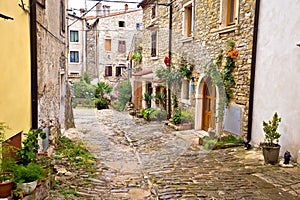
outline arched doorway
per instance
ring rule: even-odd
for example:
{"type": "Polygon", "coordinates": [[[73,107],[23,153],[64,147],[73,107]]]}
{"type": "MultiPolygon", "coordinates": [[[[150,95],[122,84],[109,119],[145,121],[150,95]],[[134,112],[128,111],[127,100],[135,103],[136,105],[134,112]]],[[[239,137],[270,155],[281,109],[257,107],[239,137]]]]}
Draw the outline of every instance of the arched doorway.
{"type": "Polygon", "coordinates": [[[206,131],[208,131],[209,128],[215,128],[215,87],[212,86],[212,83],[210,78],[207,78],[204,83],[203,88],[203,104],[202,109],[203,107],[202,114],[202,129],[206,131]]]}
{"type": "Polygon", "coordinates": [[[209,128],[215,129],[217,127],[216,124],[216,102],[217,100],[216,95],[216,90],[215,86],[212,85],[211,78],[203,76],[202,74],[199,79],[197,85],[195,98],[196,98],[195,122],[195,130],[203,130],[208,131],[209,128]]]}

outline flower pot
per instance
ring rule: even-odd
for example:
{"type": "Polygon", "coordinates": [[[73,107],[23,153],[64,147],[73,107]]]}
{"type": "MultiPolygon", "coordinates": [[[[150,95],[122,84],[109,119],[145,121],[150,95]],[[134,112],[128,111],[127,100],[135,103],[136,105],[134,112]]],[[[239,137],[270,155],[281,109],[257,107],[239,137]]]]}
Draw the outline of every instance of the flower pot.
{"type": "Polygon", "coordinates": [[[13,188],[13,182],[11,181],[7,181],[0,183],[0,198],[2,198],[9,197],[11,194],[11,192],[13,188]]]}
{"type": "Polygon", "coordinates": [[[262,146],[263,150],[263,154],[264,158],[266,164],[270,164],[274,165],[278,163],[279,157],[280,147],[279,145],[277,146],[262,146]]]}
{"type": "Polygon", "coordinates": [[[37,185],[37,179],[36,181],[25,183],[18,184],[18,188],[22,189],[25,193],[26,194],[32,193],[35,189],[37,185]]]}

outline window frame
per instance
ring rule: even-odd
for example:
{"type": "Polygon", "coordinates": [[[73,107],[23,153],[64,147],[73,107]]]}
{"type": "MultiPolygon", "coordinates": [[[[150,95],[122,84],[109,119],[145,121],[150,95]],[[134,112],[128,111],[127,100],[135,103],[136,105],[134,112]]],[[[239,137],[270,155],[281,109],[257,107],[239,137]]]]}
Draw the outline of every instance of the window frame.
{"type": "Polygon", "coordinates": [[[150,36],[150,54],[151,58],[157,58],[158,56],[158,30],[152,30],[150,36]],[[155,39],[155,40],[152,39],[156,38],[155,39]],[[154,47],[156,48],[153,48],[154,47]]]}
{"type": "Polygon", "coordinates": [[[109,77],[112,76],[113,72],[112,74],[112,65],[106,65],[105,68],[105,77],[109,77]]]}
{"type": "Polygon", "coordinates": [[[156,3],[154,3],[153,5],[152,3],[150,15],[151,22],[156,20],[157,18],[158,7],[156,3]]]}
{"type": "Polygon", "coordinates": [[[69,60],[70,58],[69,62],[72,63],[79,63],[80,61],[79,51],[73,50],[70,51],[70,55],[69,60]],[[74,61],[72,58],[72,53],[74,53],[74,61]],[[76,58],[76,54],[77,52],[77,56],[76,58]]]}
{"type": "Polygon", "coordinates": [[[125,21],[123,20],[119,20],[118,22],[119,28],[124,28],[125,26],[125,21]]]}
{"type": "Polygon", "coordinates": [[[65,32],[66,27],[66,23],[65,19],[66,17],[65,4],[63,0],[61,0],[60,3],[60,20],[59,20],[60,22],[61,34],[64,34],[65,32]]]}
{"type": "Polygon", "coordinates": [[[126,66],[124,65],[118,65],[117,67],[116,65],[115,76],[118,77],[122,76],[123,71],[126,70],[126,66]],[[122,70],[123,69],[125,70],[122,70]]]}
{"type": "MultiPolygon", "coordinates": [[[[75,30],[70,30],[70,42],[74,43],[78,43],[79,41],[79,31],[75,30]],[[72,41],[72,33],[73,33],[77,33],[77,41],[72,41]]],[[[76,35],[76,34],[75,34],[75,35],[76,35]]]]}
{"type": "Polygon", "coordinates": [[[229,28],[237,26],[239,22],[239,0],[220,0],[220,18],[219,22],[221,30],[222,29],[229,28]],[[232,11],[231,3],[234,2],[233,10],[232,11]],[[233,19],[232,20],[234,21],[231,21],[231,15],[233,19]]]}
{"type": "Polygon", "coordinates": [[[182,8],[183,17],[181,18],[183,19],[182,24],[182,35],[187,38],[190,38],[194,36],[194,32],[195,10],[195,5],[193,0],[185,3],[182,8]]]}

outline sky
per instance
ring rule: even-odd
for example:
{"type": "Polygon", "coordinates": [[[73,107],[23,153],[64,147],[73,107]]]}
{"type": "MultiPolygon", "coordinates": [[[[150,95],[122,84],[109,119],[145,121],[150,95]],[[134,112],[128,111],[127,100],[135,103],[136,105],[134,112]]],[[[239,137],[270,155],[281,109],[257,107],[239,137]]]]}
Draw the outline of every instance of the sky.
{"type": "MultiPolygon", "coordinates": [[[[85,4],[86,5],[88,10],[95,5],[98,1],[92,0],[68,0],[68,8],[71,9],[78,9],[73,11],[76,11],[81,8],[85,8],[85,4]]],[[[126,2],[138,2],[135,4],[131,3],[127,3],[129,7],[129,9],[135,9],[137,8],[137,4],[143,0],[117,0],[119,1],[123,1],[125,2],[118,3],[102,2],[102,5],[107,5],[111,6],[110,8],[111,12],[118,11],[121,9],[124,9],[124,4],[125,6],[126,2]]],[[[93,12],[91,12],[87,15],[92,15],[96,14],[93,12]]],[[[110,0],[113,1],[117,1],[115,0],[110,0]]],[[[78,12],[76,12],[77,14],[78,16],[78,12]]]]}

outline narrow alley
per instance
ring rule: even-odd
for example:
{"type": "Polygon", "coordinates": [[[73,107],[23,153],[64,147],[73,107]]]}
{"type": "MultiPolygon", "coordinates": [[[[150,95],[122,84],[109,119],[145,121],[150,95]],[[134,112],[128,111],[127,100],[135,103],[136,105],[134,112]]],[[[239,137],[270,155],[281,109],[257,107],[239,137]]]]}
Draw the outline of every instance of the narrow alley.
{"type": "Polygon", "coordinates": [[[52,195],[51,199],[131,199],[135,200],[142,199],[296,199],[300,192],[300,171],[295,168],[290,169],[264,165],[261,156],[261,152],[252,150],[246,151],[241,147],[209,151],[203,150],[198,143],[198,133],[192,130],[186,131],[173,131],[159,122],[147,122],[138,118],[134,118],[126,113],[108,109],[98,111],[94,109],[75,109],[74,114],[76,126],[76,130],[72,129],[65,134],[73,140],[83,140],[89,150],[97,158],[97,176],[92,178],[81,174],[77,175],[78,180],[88,179],[90,184],[83,185],[79,187],[74,186],[77,196],[66,196],[52,195]]]}

